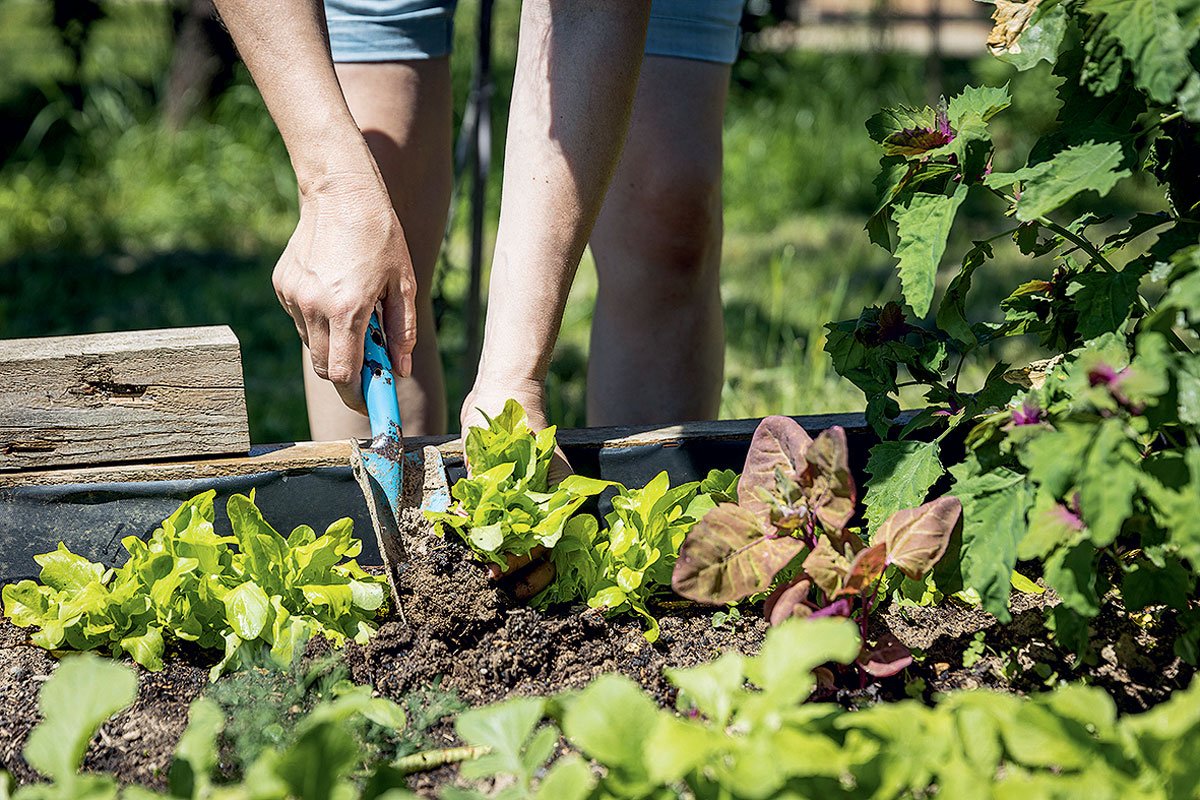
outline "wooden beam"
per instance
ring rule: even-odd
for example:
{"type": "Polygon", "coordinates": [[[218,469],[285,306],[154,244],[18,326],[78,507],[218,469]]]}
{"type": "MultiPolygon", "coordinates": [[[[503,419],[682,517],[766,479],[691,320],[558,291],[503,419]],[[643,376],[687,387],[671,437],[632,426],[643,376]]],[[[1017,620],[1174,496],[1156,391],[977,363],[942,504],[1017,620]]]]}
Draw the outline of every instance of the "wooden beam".
{"type": "MultiPolygon", "coordinates": [[[[305,442],[255,447],[249,456],[31,471],[16,473],[0,473],[0,488],[62,485],[207,479],[275,472],[300,472],[327,467],[345,467],[349,465],[351,446],[349,440],[328,442],[305,442]]],[[[569,451],[618,449],[649,445],[678,446],[691,441],[749,440],[760,419],[744,419],[707,422],[693,422],[667,426],[616,427],[569,429],[559,431],[558,442],[569,451]]],[[[405,437],[405,452],[419,452],[424,446],[437,446],[449,466],[459,466],[462,462],[462,443],[458,437],[405,437]]],[[[814,434],[833,425],[840,425],[848,430],[862,430],[867,427],[862,414],[848,413],[794,417],[809,431],[814,434]]]]}
{"type": "Polygon", "coordinates": [[[173,458],[185,458],[249,452],[249,437],[239,345],[231,329],[223,326],[0,341],[0,471],[173,458]]]}

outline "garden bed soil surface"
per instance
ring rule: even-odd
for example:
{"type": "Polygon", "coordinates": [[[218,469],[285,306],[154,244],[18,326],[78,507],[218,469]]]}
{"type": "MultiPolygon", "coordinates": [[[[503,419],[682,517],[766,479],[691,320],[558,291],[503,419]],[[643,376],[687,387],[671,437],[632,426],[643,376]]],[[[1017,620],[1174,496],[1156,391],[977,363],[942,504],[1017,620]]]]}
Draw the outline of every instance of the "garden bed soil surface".
{"type": "MultiPolygon", "coordinates": [[[[741,619],[714,626],[712,609],[680,603],[658,609],[663,634],[655,644],[647,643],[636,619],[611,619],[580,607],[537,611],[514,601],[495,584],[457,541],[441,540],[414,510],[401,523],[409,533],[409,561],[401,575],[403,619],[393,613],[367,646],[349,645],[342,654],[351,678],[394,700],[438,682],[472,707],[517,695],[543,695],[582,687],[596,675],[616,671],[632,677],[663,705],[674,703],[674,692],[662,674],[665,667],[688,667],[711,659],[727,650],[756,653],[767,630],[759,608],[746,608],[741,619]]],[[[888,608],[877,622],[919,653],[920,658],[904,675],[862,687],[856,681],[826,697],[849,706],[965,688],[986,688],[1023,692],[1042,688],[1047,671],[1066,677],[1086,679],[1109,690],[1123,710],[1136,711],[1155,704],[1188,683],[1192,671],[1173,656],[1169,623],[1156,631],[1109,605],[1095,627],[1102,644],[1098,661],[1075,669],[1050,645],[1042,621],[1045,604],[1056,602],[1050,594],[1016,596],[1013,623],[1000,626],[993,616],[957,603],[928,608],[888,608]],[[979,631],[986,631],[987,649],[968,667],[962,657],[979,631]]],[[[88,750],[85,768],[115,774],[121,781],[163,788],[174,747],[186,724],[187,706],[204,691],[216,654],[178,650],[158,674],[141,670],[137,702],[105,725],[88,750]]],[[[30,730],[38,723],[37,693],[56,665],[55,657],[28,642],[27,633],[4,620],[0,627],[0,766],[22,782],[37,779],[19,755],[30,730]]],[[[455,774],[452,767],[413,780],[422,793],[455,774]]],[[[453,744],[453,728],[447,719],[428,733],[437,743],[453,744]]],[[[314,641],[308,655],[318,657],[328,646],[314,641]]]]}

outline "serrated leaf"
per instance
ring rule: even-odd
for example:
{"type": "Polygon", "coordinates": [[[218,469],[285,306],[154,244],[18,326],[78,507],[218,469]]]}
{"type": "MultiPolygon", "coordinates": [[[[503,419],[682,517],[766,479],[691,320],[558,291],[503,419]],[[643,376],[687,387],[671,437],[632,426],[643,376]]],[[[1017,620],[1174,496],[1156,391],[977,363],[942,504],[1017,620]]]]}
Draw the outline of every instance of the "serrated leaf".
{"type": "Polygon", "coordinates": [[[1120,43],[1123,53],[1131,64],[1136,85],[1147,92],[1158,103],[1170,103],[1183,82],[1192,72],[1188,54],[1200,35],[1200,29],[1194,24],[1185,25],[1178,15],[1182,4],[1174,0],[1087,0],[1084,7],[1089,14],[1105,16],[1105,27],[1120,43]]]}
{"type": "Polygon", "coordinates": [[[898,243],[895,254],[898,260],[897,266],[905,299],[919,317],[923,317],[928,313],[933,297],[938,270],[957,211],[968,193],[967,185],[959,184],[952,195],[930,194],[915,194],[906,205],[895,207],[893,215],[898,227],[898,243]]]}
{"type": "Polygon", "coordinates": [[[1002,467],[990,472],[958,480],[951,491],[963,503],[963,520],[962,569],[965,583],[978,592],[984,607],[1004,622],[1011,618],[1008,609],[1011,573],[1015,565],[1018,545],[1026,532],[1026,516],[1032,503],[1033,495],[1025,476],[1002,467]]]}
{"type": "Polygon", "coordinates": [[[916,506],[924,500],[929,490],[944,473],[939,454],[939,447],[936,442],[886,441],[872,446],[865,470],[871,477],[867,484],[867,492],[864,502],[867,520],[873,530],[899,510],[916,506]]]}
{"type": "Polygon", "coordinates": [[[1034,220],[1057,209],[1082,192],[1093,191],[1103,197],[1122,179],[1132,174],[1122,143],[1115,141],[1091,142],[1067,148],[1048,160],[1010,173],[994,173],[985,178],[985,185],[992,187],[1006,187],[1018,182],[1022,183],[1022,192],[1016,207],[1016,218],[1024,222],[1034,220]]]}
{"type": "Polygon", "coordinates": [[[983,86],[966,86],[960,94],[952,98],[948,105],[948,114],[951,124],[957,128],[970,118],[976,118],[983,122],[987,122],[998,113],[1011,105],[1011,98],[1007,84],[1001,87],[983,86]]]}

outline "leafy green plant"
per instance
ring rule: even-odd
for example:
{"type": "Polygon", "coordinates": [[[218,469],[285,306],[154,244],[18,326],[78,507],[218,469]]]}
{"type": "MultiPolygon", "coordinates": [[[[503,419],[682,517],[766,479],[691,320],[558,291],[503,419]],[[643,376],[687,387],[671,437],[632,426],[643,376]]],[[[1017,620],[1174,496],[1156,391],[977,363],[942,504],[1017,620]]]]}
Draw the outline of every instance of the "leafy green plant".
{"type": "MultiPolygon", "coordinates": [[[[849,467],[845,431],[835,426],[812,439],[794,419],[776,416],[764,419],[755,432],[738,487],[738,503],[722,503],[706,514],[687,537],[674,568],[672,584],[677,593],[694,600],[715,604],[730,603],[770,590],[781,572],[807,550],[800,571],[776,587],[764,606],[768,619],[775,625],[791,617],[852,616],[857,610],[863,638],[867,639],[867,621],[878,596],[880,580],[889,567],[914,581],[923,579],[942,557],[961,518],[961,505],[953,496],[940,498],[915,508],[895,510],[876,528],[869,547],[849,525],[855,513],[856,489],[849,467]]],[[[893,637],[885,635],[864,648],[858,664],[875,678],[894,675],[911,663],[911,654],[893,637]]]]}
{"type": "MultiPolygon", "coordinates": [[[[1088,623],[1111,588],[1129,610],[1163,605],[1184,613],[1196,601],[1200,546],[1195,522],[1200,494],[1200,355],[1200,196],[1195,178],[1200,150],[1200,31],[1195,0],[1160,4],[1099,0],[998,2],[994,52],[1021,70],[1048,61],[1059,83],[1058,123],[1021,158],[994,149],[989,124],[1011,102],[1005,87],[971,87],[938,108],[890,108],[868,121],[868,131],[882,149],[881,199],[868,227],[873,239],[894,253],[908,314],[897,302],[866,309],[857,319],[830,325],[827,345],[836,369],[866,393],[868,419],[888,439],[871,451],[866,505],[872,525],[898,502],[919,502],[947,472],[964,507],[960,579],[985,608],[1005,620],[1017,560],[1039,560],[1044,581],[1062,598],[1048,619],[1061,645],[1081,652],[1089,646],[1088,623]],[[936,304],[936,278],[958,210],[970,195],[977,204],[998,203],[995,232],[973,243],[936,304]],[[1007,239],[1037,272],[992,310],[975,317],[972,283],[1007,239]],[[1035,340],[1044,352],[1023,367],[998,364],[978,388],[963,385],[964,364],[1016,340],[1035,340]],[[1122,223],[1110,223],[1099,200],[1132,175],[1141,178],[1147,205],[1122,223]],[[894,431],[902,369],[925,393],[928,407],[894,431]],[[992,168],[1015,160],[1012,171],[992,168]],[[932,311],[933,325],[917,324],[932,311]]],[[[1187,613],[1178,653],[1195,661],[1195,616],[1187,613]]]]}
{"type": "Polygon", "coordinates": [[[598,494],[609,486],[608,482],[572,475],[553,487],[549,486],[548,475],[555,448],[555,427],[551,426],[534,434],[529,427],[525,413],[516,400],[508,400],[500,414],[493,418],[485,416],[487,427],[472,427],[466,436],[464,450],[472,474],[457,481],[452,488],[453,505],[445,512],[426,512],[426,517],[434,522],[443,536],[447,529],[455,531],[479,558],[503,567],[507,565],[507,556],[524,557],[538,547],[553,548],[564,534],[572,517],[587,499],[598,494]]]}
{"type": "MultiPolygon", "coordinates": [[[[1069,685],[1030,699],[984,691],[950,693],[933,708],[913,699],[849,712],[835,704],[805,703],[819,682],[814,673],[826,662],[852,663],[862,647],[857,630],[850,622],[834,618],[802,622],[794,619],[772,629],[758,657],[728,652],[708,665],[666,672],[679,691],[679,714],[660,709],[634,682],[620,675],[602,675],[579,692],[561,696],[543,707],[557,725],[538,725],[538,700],[523,699],[473,712],[482,723],[459,731],[466,741],[507,754],[491,762],[475,762],[468,775],[516,783],[496,796],[519,800],[524,798],[845,797],[854,798],[969,797],[1189,797],[1195,794],[1200,725],[1200,683],[1149,713],[1119,719],[1109,695],[1098,689],[1069,685]],[[573,752],[552,763],[546,777],[537,782],[559,730],[573,752]],[[600,766],[598,773],[579,766],[576,751],[600,766]]],[[[441,796],[447,800],[490,796],[447,788],[441,796]]]]}
{"type": "Polygon", "coordinates": [[[192,642],[202,648],[223,650],[224,657],[212,669],[212,677],[238,665],[265,662],[287,667],[313,635],[322,635],[339,647],[350,637],[363,644],[375,630],[370,622],[384,603],[386,579],[365,573],[353,559],[361,549],[348,518],[333,523],[321,536],[307,526],[299,526],[285,539],[265,521],[250,496],[233,495],[226,504],[233,536],[218,536],[213,529],[215,491],[207,491],[182,504],[145,542],[131,535],[121,541],[130,558],[119,568],[107,569],[71,552],[62,542],[56,551],[34,557],[41,566],[40,582],[26,580],[3,587],[5,614],[18,626],[35,628],[31,641],[47,649],[106,649],[115,655],[124,653],[149,670],[160,670],[168,641],[192,642]]]}
{"type": "MultiPolygon", "coordinates": [[[[79,773],[87,745],[108,718],[134,702],[138,678],[130,668],[86,654],[67,657],[42,690],[38,701],[44,720],[32,731],[23,753],[28,764],[54,782],[17,788],[13,800],[148,800],[152,798],[174,798],[178,800],[330,800],[360,797],[360,783],[368,788],[361,796],[397,800],[410,795],[402,791],[403,777],[393,772],[386,761],[371,764],[363,776],[354,773],[365,766],[357,732],[364,722],[397,731],[406,725],[402,709],[391,701],[373,696],[369,688],[341,682],[329,698],[315,705],[298,722],[287,746],[263,750],[236,783],[222,784],[217,775],[220,741],[227,722],[219,704],[205,696],[191,703],[188,725],[178,744],[169,773],[169,791],[160,794],[137,786],[120,786],[112,775],[79,773]]],[[[9,797],[7,776],[0,771],[0,797],[9,797]]]]}
{"type": "Polygon", "coordinates": [[[721,499],[732,496],[737,475],[728,471],[713,471],[703,481],[691,482],[670,488],[668,475],[664,470],[641,489],[618,488],[603,530],[592,516],[578,517],[550,553],[557,572],[555,581],[534,600],[541,606],[584,599],[590,606],[613,614],[635,612],[649,625],[644,637],[653,642],[659,637],[659,624],[647,607],[654,595],[669,587],[678,552],[689,530],[721,499]]]}

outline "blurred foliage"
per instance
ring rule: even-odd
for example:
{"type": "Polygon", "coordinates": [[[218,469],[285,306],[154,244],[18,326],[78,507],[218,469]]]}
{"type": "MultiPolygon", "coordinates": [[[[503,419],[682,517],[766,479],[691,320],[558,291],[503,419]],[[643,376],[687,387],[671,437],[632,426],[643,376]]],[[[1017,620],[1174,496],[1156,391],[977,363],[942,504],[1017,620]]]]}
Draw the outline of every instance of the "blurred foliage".
{"type": "MultiPolygon", "coordinates": [[[[105,17],[92,26],[81,64],[82,104],[75,108],[63,88],[73,80],[71,55],[53,30],[49,0],[6,0],[0,11],[0,171],[0,338],[185,325],[230,324],[241,339],[253,438],[257,443],[307,437],[296,334],[272,294],[269,273],[295,222],[295,187],[286,154],[245,71],[205,114],[172,135],[160,123],[158,102],[171,52],[171,19],[167,5],[106,0],[105,17]]],[[[825,322],[894,294],[890,257],[868,243],[861,226],[873,207],[877,153],[862,125],[880,106],[923,102],[939,91],[925,82],[925,59],[897,53],[747,53],[734,68],[726,127],[724,288],[729,344],[721,414],[726,417],[860,409],[862,393],[832,373],[823,352],[825,322]]],[[[583,425],[585,357],[597,278],[587,258],[571,297],[550,381],[550,415],[562,426],[583,425]]],[[[1004,66],[982,56],[977,62],[947,61],[941,71],[947,96],[969,82],[1012,83],[1014,106],[997,138],[1032,142],[1055,116],[1053,81],[1043,69],[1011,77],[1004,66]]],[[[436,291],[452,408],[461,400],[467,251],[465,206],[461,197],[436,291]]],[[[496,21],[496,132],[504,130],[516,43],[515,4],[500,4],[496,21]]],[[[460,7],[453,71],[456,105],[460,116],[471,71],[474,2],[460,7]]],[[[494,230],[499,180],[490,185],[489,236],[494,230]]],[[[502,165],[502,136],[496,135],[495,177],[502,165]]],[[[962,243],[970,236],[970,204],[962,243]]]]}

